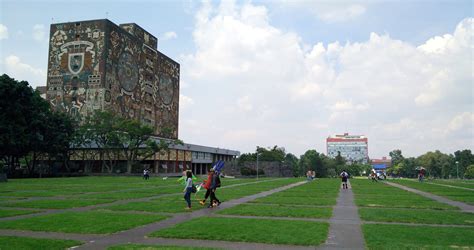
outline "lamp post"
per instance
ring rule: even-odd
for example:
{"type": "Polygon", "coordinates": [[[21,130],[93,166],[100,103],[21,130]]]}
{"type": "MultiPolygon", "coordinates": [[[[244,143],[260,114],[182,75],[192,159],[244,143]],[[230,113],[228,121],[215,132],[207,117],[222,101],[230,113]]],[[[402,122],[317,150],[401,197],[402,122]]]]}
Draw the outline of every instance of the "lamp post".
{"type": "Polygon", "coordinates": [[[258,145],[257,147],[257,153],[256,151],[257,157],[256,165],[257,173],[257,181],[259,178],[259,158],[258,145]]]}
{"type": "Polygon", "coordinates": [[[459,161],[454,162],[456,163],[457,173],[457,179],[459,179],[459,172],[458,168],[459,164],[459,161]]]}

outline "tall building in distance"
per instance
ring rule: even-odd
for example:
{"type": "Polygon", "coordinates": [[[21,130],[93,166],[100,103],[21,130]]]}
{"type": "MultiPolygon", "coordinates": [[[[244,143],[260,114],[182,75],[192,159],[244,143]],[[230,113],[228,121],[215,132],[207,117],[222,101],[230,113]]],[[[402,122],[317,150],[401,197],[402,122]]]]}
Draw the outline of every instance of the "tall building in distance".
{"type": "Polygon", "coordinates": [[[328,157],[335,158],[339,154],[346,159],[346,161],[351,163],[355,162],[362,163],[368,163],[368,138],[362,135],[349,135],[347,132],[342,135],[338,135],[330,136],[326,139],[327,153],[328,157]]]}
{"type": "Polygon", "coordinates": [[[96,20],[51,24],[48,63],[47,92],[46,98],[55,110],[65,112],[79,119],[92,113],[96,110],[109,110],[128,118],[136,119],[154,128],[155,135],[174,139],[178,137],[179,89],[180,65],[162,53],[158,51],[158,39],[134,23],[117,25],[106,19],[96,20]],[[171,130],[171,135],[164,136],[163,130],[171,130]]]}

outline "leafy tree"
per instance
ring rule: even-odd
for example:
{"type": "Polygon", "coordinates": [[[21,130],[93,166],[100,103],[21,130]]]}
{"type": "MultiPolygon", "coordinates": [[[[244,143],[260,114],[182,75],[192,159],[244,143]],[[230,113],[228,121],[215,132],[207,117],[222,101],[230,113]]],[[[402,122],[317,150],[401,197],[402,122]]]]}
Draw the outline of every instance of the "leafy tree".
{"type": "Polygon", "coordinates": [[[470,179],[474,179],[474,165],[469,165],[466,170],[464,176],[464,178],[470,179]]]}
{"type": "MultiPolygon", "coordinates": [[[[466,149],[464,150],[458,150],[454,152],[454,162],[456,165],[455,161],[456,162],[458,162],[457,165],[459,166],[453,166],[456,167],[459,169],[459,176],[463,176],[468,166],[474,164],[474,156],[471,151],[472,150],[466,149]]],[[[451,174],[454,176],[455,176],[455,174],[451,174]]]]}
{"type": "Polygon", "coordinates": [[[287,165],[292,169],[293,175],[294,177],[300,176],[298,164],[299,161],[297,157],[294,155],[290,153],[286,154],[284,161],[286,165],[287,165]]]}
{"type": "Polygon", "coordinates": [[[390,152],[389,155],[391,158],[391,165],[394,166],[398,164],[403,162],[404,158],[400,149],[397,149],[390,152]]]}
{"type": "Polygon", "coordinates": [[[19,82],[5,74],[0,77],[0,156],[9,167],[10,172],[14,171],[15,166],[18,166],[21,158],[27,165],[30,174],[33,174],[38,156],[59,157],[68,147],[70,137],[73,131],[73,123],[64,115],[51,112],[49,104],[23,80],[19,82]]]}

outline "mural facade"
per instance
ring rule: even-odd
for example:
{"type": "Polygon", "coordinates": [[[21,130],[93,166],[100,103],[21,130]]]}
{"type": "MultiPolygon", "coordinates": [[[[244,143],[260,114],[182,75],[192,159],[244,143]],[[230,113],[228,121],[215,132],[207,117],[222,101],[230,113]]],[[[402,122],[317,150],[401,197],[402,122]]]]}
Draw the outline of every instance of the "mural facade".
{"type": "Polygon", "coordinates": [[[139,120],[143,123],[153,127],[157,136],[173,138],[178,138],[179,90],[180,65],[157,50],[157,39],[136,24],[125,24],[118,26],[108,20],[94,20],[78,22],[57,24],[51,24],[48,72],[47,98],[55,110],[68,113],[78,119],[82,119],[96,110],[110,110],[128,118],[139,120]],[[166,136],[163,131],[170,131],[171,135],[166,136]]]}

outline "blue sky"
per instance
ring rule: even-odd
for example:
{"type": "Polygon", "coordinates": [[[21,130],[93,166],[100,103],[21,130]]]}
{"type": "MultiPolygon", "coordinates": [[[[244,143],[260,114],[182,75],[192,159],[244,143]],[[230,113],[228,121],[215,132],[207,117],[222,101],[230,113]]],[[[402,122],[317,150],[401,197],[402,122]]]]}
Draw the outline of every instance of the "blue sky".
{"type": "Polygon", "coordinates": [[[159,38],[159,50],[179,62],[181,67],[180,137],[186,142],[236,149],[244,152],[253,151],[256,146],[284,146],[287,151],[299,155],[309,148],[325,152],[324,139],[330,134],[347,132],[367,135],[369,139],[369,155],[373,158],[384,156],[391,150],[399,148],[407,155],[415,156],[430,150],[440,150],[449,154],[458,149],[473,148],[474,142],[473,130],[474,126],[472,72],[472,1],[228,1],[224,2],[172,1],[11,1],[0,0],[0,71],[18,79],[27,80],[34,86],[44,85],[46,80],[49,25],[53,22],[61,22],[107,18],[118,24],[134,22],[159,38]]]}

